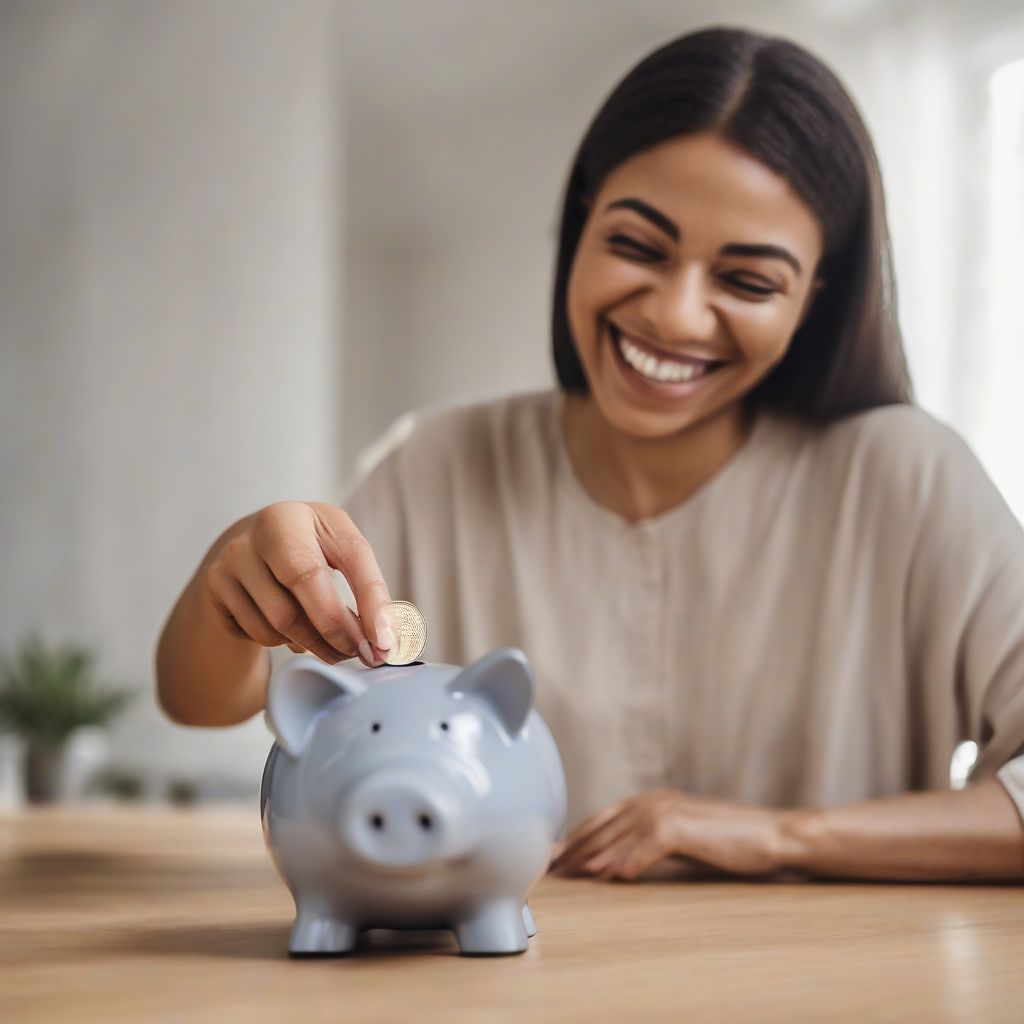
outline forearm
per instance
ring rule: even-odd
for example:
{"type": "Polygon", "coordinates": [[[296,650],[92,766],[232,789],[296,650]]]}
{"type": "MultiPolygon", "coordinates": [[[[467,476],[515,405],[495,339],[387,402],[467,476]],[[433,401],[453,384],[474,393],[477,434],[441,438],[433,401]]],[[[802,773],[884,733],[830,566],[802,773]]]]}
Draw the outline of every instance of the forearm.
{"type": "Polygon", "coordinates": [[[180,724],[216,726],[236,724],[249,718],[264,707],[270,661],[267,649],[246,638],[236,636],[229,631],[201,582],[205,560],[181,595],[163,629],[156,651],[157,694],[160,705],[168,716],[180,724]]]}
{"type": "Polygon", "coordinates": [[[779,857],[782,868],[816,876],[917,881],[1024,880],[1024,827],[1012,801],[999,781],[992,777],[961,790],[916,792],[824,808],[797,809],[781,812],[779,828],[779,857]]]}

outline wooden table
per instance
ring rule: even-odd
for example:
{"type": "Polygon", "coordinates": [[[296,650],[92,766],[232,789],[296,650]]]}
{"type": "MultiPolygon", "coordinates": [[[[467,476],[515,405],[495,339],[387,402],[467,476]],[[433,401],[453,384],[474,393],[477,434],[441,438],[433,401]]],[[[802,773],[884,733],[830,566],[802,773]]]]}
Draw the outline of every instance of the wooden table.
{"type": "Polygon", "coordinates": [[[539,931],[526,954],[504,958],[460,958],[450,932],[366,932],[355,955],[338,959],[291,959],[285,954],[293,907],[264,847],[257,812],[140,810],[34,810],[0,819],[0,1022],[182,1021],[195,1022],[404,1022],[690,1021],[859,1021],[1024,1021],[1024,887],[652,880],[624,885],[546,877],[530,898],[539,931]]]}

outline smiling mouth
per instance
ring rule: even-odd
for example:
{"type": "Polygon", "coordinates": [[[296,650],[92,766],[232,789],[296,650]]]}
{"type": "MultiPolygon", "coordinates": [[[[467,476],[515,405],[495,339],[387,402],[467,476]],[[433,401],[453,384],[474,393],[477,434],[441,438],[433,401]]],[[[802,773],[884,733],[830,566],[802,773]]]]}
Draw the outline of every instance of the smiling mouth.
{"type": "Polygon", "coordinates": [[[659,356],[653,354],[649,347],[643,346],[626,335],[611,321],[606,321],[611,339],[619,357],[634,373],[646,383],[653,386],[676,386],[710,376],[722,367],[728,365],[728,361],[714,361],[681,356],[677,357],[659,356]]]}

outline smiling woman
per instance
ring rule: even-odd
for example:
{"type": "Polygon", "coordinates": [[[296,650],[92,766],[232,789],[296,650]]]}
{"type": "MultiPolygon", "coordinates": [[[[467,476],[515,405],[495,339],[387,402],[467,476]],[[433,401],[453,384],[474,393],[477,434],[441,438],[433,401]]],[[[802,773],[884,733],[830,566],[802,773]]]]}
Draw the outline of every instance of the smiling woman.
{"type": "Polygon", "coordinates": [[[570,273],[606,226],[596,220],[624,207],[639,214],[625,223],[644,224],[646,237],[618,238],[635,257],[678,269],[702,256],[720,283],[748,298],[782,293],[799,314],[787,330],[784,319],[777,324],[783,340],[773,368],[746,397],[746,405],[785,406],[817,420],[910,398],[910,385],[895,317],[890,250],[879,171],[873,147],[856,107],[832,72],[803,49],[789,42],[737,31],[711,30],[679,38],[654,51],[622,80],[592,120],[573,161],[564,198],[552,313],[555,363],[563,389],[586,394],[589,385],[573,343],[580,325],[571,324],[570,273]],[[761,276],[773,255],[793,272],[790,281],[761,276]],[[712,240],[720,244],[716,257],[737,259],[713,268],[707,261],[712,240]],[[625,186],[632,180],[646,191],[636,196],[625,186]],[[792,235],[794,245],[779,244],[792,235]]]}
{"type": "Polygon", "coordinates": [[[565,187],[553,293],[552,343],[559,388],[420,413],[351,490],[340,509],[322,503],[281,502],[235,523],[214,543],[172,615],[161,639],[158,666],[163,705],[182,722],[238,721],[260,709],[267,670],[256,645],[307,649],[332,662],[357,651],[372,666],[390,641],[385,612],[391,590],[415,602],[430,625],[429,660],[465,664],[509,643],[527,652],[538,679],[537,706],[559,745],[568,781],[570,831],[555,866],[568,873],[630,879],[672,855],[702,868],[763,875],[782,870],[870,878],[1024,878],[1024,650],[1024,532],[968,447],[951,429],[913,405],[895,314],[884,204],[873,148],[854,105],[832,73],[799,46],[741,30],[713,29],[676,39],[641,61],[612,91],[585,134],[565,187]],[[980,752],[964,790],[950,790],[950,759],[961,740],[974,740],[980,752]],[[332,566],[349,580],[358,610],[341,606],[329,580],[332,566]]]}
{"type": "MultiPolygon", "coordinates": [[[[784,356],[823,282],[815,273],[821,257],[822,235],[817,218],[785,180],[717,134],[703,132],[670,139],[638,153],[615,167],[603,180],[578,243],[567,288],[566,303],[572,346],[567,358],[580,362],[586,387],[573,389],[594,399],[570,404],[576,416],[590,423],[570,428],[623,436],[612,444],[632,447],[627,439],[674,438],[680,452],[693,447],[687,428],[698,424],[724,438],[722,444],[741,443],[749,427],[741,400],[784,356]]],[[[667,504],[686,496],[675,490],[667,504]]]]}

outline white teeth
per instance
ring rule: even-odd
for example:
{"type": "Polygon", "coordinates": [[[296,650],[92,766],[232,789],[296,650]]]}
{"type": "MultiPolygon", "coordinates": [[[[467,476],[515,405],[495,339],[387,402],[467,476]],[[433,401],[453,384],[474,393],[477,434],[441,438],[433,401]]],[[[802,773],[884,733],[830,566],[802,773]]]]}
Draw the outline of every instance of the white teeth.
{"type": "Polygon", "coordinates": [[[635,346],[624,337],[619,335],[619,347],[625,360],[643,376],[656,381],[671,382],[685,382],[708,372],[708,365],[682,364],[672,361],[659,360],[635,346]]]}

